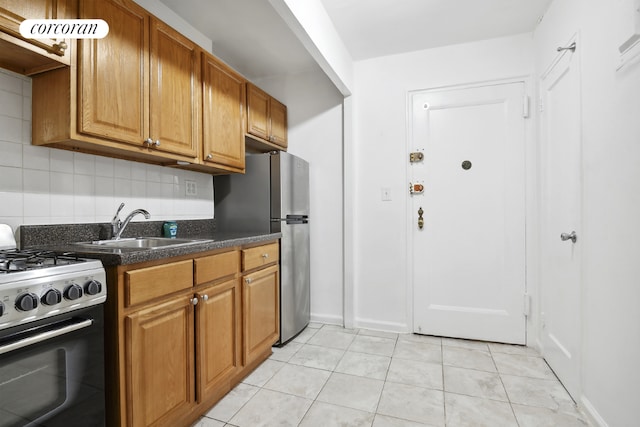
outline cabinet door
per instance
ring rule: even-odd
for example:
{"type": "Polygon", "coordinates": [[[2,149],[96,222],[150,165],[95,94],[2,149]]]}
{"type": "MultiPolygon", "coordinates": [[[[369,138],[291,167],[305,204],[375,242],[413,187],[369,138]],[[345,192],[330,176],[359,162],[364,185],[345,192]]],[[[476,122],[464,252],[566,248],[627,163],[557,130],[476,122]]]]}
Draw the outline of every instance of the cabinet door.
{"type": "Polygon", "coordinates": [[[144,9],[128,1],[102,1],[81,1],[80,17],[85,18],[100,18],[109,23],[109,35],[102,39],[91,39],[79,40],[78,105],[78,132],[86,134],[101,137],[143,147],[143,141],[149,136],[148,123],[148,76],[149,16],[144,9]]]}
{"type": "Polygon", "coordinates": [[[270,141],[284,148],[287,148],[287,107],[275,99],[271,98],[270,111],[270,124],[271,128],[270,137],[270,141]]]}
{"type": "Polygon", "coordinates": [[[157,19],[152,19],[151,23],[150,86],[150,138],[161,143],[153,149],[191,157],[197,157],[200,140],[200,113],[201,91],[200,84],[200,52],[197,45],[157,19]]]}
{"type": "Polygon", "coordinates": [[[194,367],[194,338],[193,334],[194,310],[189,294],[170,302],[137,312],[125,318],[125,334],[127,377],[127,392],[125,405],[127,406],[127,425],[136,426],[169,425],[171,420],[188,412],[195,404],[194,367]]]}
{"type": "Polygon", "coordinates": [[[246,97],[245,82],[242,77],[209,55],[204,55],[203,80],[203,157],[205,164],[209,162],[244,170],[245,166],[244,107],[246,97]]]}
{"type": "Polygon", "coordinates": [[[244,323],[243,327],[245,364],[249,364],[275,343],[279,336],[279,267],[275,265],[245,276],[243,280],[243,317],[244,323]]]}
{"type": "Polygon", "coordinates": [[[247,133],[248,133],[266,140],[269,140],[269,125],[268,121],[269,111],[269,102],[270,96],[252,84],[247,84],[247,133]]]}
{"type": "Polygon", "coordinates": [[[237,373],[241,366],[241,345],[240,338],[241,328],[239,284],[239,279],[233,279],[207,288],[197,293],[199,301],[196,311],[196,331],[198,383],[198,401],[201,402],[213,393],[220,386],[232,376],[237,373]]]}
{"type": "MultiPolygon", "coordinates": [[[[19,27],[22,22],[27,19],[60,19],[64,18],[62,11],[65,6],[65,0],[3,0],[0,4],[0,29],[4,32],[24,40],[19,31],[19,27]]],[[[62,48],[60,42],[64,39],[25,39],[30,43],[47,51],[61,57],[69,56],[67,48],[62,48]]],[[[65,40],[67,47],[70,40],[65,40]]]]}

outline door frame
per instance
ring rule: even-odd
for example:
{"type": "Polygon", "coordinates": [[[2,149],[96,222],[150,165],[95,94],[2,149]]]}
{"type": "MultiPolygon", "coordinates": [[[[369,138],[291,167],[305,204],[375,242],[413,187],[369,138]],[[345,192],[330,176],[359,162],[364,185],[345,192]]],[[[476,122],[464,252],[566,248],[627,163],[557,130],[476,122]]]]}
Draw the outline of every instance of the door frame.
{"type": "MultiPolygon", "coordinates": [[[[579,249],[578,284],[579,297],[578,302],[578,353],[576,357],[578,364],[578,381],[577,388],[571,396],[577,403],[581,403],[583,386],[582,381],[584,377],[583,366],[584,344],[584,310],[586,298],[584,290],[584,276],[585,256],[584,245],[579,249]]],[[[585,198],[584,171],[585,165],[584,161],[583,114],[579,116],[579,171],[580,195],[579,205],[581,230],[578,238],[583,240],[586,233],[584,218],[584,202],[585,198]]],[[[580,107],[582,104],[582,70],[581,41],[580,32],[575,32],[563,46],[567,46],[575,42],[578,48],[572,53],[575,57],[577,68],[579,93],[578,94],[580,107]]],[[[538,85],[538,102],[542,102],[543,98],[541,81],[548,76],[561,61],[567,52],[562,51],[557,53],[540,74],[538,85]]],[[[542,282],[544,265],[542,259],[542,252],[545,248],[540,241],[539,251],[540,255],[539,272],[539,289],[536,302],[539,308],[539,316],[545,307],[543,306],[545,289],[542,282]]],[[[543,119],[541,115],[538,120],[539,150],[539,159],[546,155],[546,137],[543,119]]],[[[537,323],[539,330],[537,337],[537,346],[543,358],[545,357],[543,338],[544,331],[542,325],[543,320],[541,316],[537,323]]],[[[538,170],[539,184],[538,192],[540,200],[543,200],[542,191],[546,183],[546,176],[542,170],[538,170]]],[[[545,227],[543,210],[545,206],[541,201],[539,205],[539,226],[541,232],[545,227]]],[[[540,169],[543,163],[538,163],[540,169]]]]}
{"type": "MultiPolygon", "coordinates": [[[[523,83],[525,93],[528,98],[528,117],[525,121],[525,189],[525,255],[525,290],[528,300],[529,313],[526,317],[525,332],[527,345],[535,344],[540,349],[539,332],[539,313],[535,313],[532,295],[536,295],[539,281],[539,254],[540,242],[538,238],[539,234],[539,207],[538,176],[539,152],[535,137],[536,125],[538,117],[532,83],[533,79],[532,74],[505,78],[432,87],[424,89],[408,90],[406,96],[406,121],[405,125],[406,133],[405,146],[406,152],[405,177],[407,190],[412,178],[409,154],[415,149],[412,145],[412,98],[414,94],[432,91],[467,89],[513,83],[523,83]]],[[[404,194],[405,200],[405,214],[404,218],[406,234],[406,275],[411,288],[407,290],[406,309],[406,325],[411,329],[407,332],[414,333],[414,314],[413,305],[414,301],[413,254],[413,229],[415,225],[412,201],[412,197],[408,191],[404,194]]]]}

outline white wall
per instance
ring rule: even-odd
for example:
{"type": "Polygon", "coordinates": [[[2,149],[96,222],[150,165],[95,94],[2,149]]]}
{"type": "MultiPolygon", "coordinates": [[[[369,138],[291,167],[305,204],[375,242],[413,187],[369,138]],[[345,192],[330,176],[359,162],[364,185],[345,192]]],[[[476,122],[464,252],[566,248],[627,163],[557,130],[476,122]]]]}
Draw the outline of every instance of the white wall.
{"type": "Polygon", "coordinates": [[[337,324],[343,324],[343,228],[342,224],[343,204],[342,141],[342,96],[323,72],[318,69],[302,74],[256,81],[260,87],[288,106],[288,134],[289,152],[305,159],[310,163],[310,221],[311,243],[311,315],[312,321],[337,324]]]}
{"type": "Polygon", "coordinates": [[[344,167],[354,168],[355,180],[355,231],[355,326],[386,330],[411,331],[412,325],[411,301],[412,285],[407,273],[407,221],[414,218],[407,210],[408,186],[406,171],[408,160],[406,125],[406,99],[408,91],[529,75],[533,73],[532,42],[530,34],[515,36],[379,58],[357,62],[355,67],[354,116],[354,162],[344,167]],[[381,187],[391,187],[392,201],[381,202],[381,187]]]}
{"type": "Polygon", "coordinates": [[[582,89],[583,195],[583,253],[582,314],[583,318],[582,381],[583,403],[601,424],[613,427],[637,425],[640,400],[640,371],[637,364],[640,359],[640,284],[640,226],[640,169],[637,164],[640,157],[640,60],[629,64],[617,73],[615,68],[618,62],[619,30],[632,12],[631,8],[618,12],[617,5],[632,5],[632,1],[620,0],[606,2],[595,0],[555,0],[535,33],[536,69],[543,71],[555,54],[556,47],[563,45],[574,33],[579,32],[578,48],[581,58],[582,89]]]}
{"type": "Polygon", "coordinates": [[[11,72],[0,69],[0,223],[7,223],[15,230],[20,224],[43,224],[109,222],[121,201],[126,203],[125,213],[136,208],[144,208],[150,212],[153,220],[178,219],[204,219],[213,217],[213,187],[211,175],[55,149],[31,145],[31,79],[11,72]],[[187,179],[197,182],[198,196],[186,198],[185,183],[187,179]]]}

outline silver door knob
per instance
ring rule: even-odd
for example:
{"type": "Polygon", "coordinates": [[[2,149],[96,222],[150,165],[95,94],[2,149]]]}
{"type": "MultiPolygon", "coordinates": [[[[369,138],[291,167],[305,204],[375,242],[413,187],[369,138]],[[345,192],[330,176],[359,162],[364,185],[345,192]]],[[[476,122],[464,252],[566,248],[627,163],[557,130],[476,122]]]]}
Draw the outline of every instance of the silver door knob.
{"type": "Polygon", "coordinates": [[[191,299],[190,300],[191,304],[194,305],[194,306],[198,304],[198,299],[199,298],[195,297],[191,299]]]}
{"type": "Polygon", "coordinates": [[[577,236],[575,231],[570,232],[572,233],[562,233],[560,237],[562,241],[565,241],[570,240],[574,243],[576,243],[577,239],[577,236]]]}

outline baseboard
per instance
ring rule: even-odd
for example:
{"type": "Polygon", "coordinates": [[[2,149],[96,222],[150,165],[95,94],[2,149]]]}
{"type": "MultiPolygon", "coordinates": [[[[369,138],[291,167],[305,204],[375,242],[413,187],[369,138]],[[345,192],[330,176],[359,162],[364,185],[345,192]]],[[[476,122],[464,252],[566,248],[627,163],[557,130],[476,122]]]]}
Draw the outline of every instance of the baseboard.
{"type": "Polygon", "coordinates": [[[313,322],[325,324],[336,325],[343,326],[344,324],[343,317],[336,315],[325,315],[314,313],[310,313],[310,321],[313,322]]]}
{"type": "Polygon", "coordinates": [[[386,332],[405,333],[411,333],[410,327],[406,324],[402,323],[388,322],[383,322],[370,319],[355,318],[355,327],[360,328],[373,330],[386,332]]]}
{"type": "Polygon", "coordinates": [[[582,396],[581,399],[580,406],[584,414],[588,417],[590,422],[594,425],[600,427],[610,427],[606,422],[600,415],[595,408],[591,403],[586,397],[582,396]]]}

